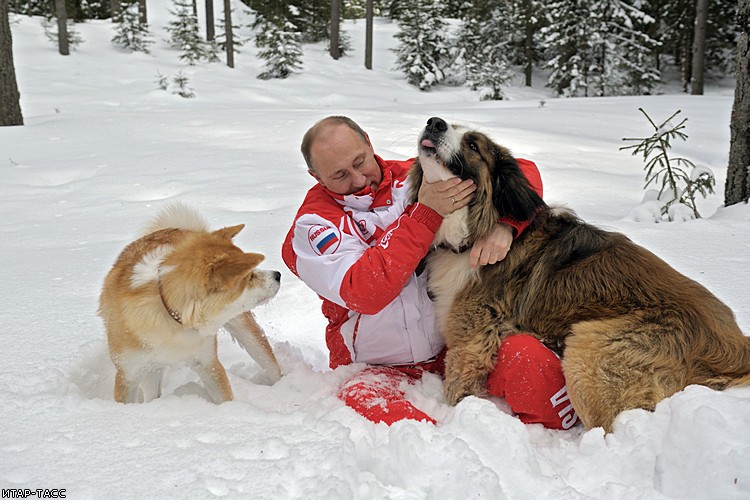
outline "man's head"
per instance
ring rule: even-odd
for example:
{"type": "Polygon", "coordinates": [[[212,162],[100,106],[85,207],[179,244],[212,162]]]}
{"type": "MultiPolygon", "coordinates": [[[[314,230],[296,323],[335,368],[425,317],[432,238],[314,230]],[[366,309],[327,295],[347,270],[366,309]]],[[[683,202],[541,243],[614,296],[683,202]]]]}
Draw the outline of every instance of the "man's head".
{"type": "Polygon", "coordinates": [[[356,193],[369,186],[375,192],[382,179],[382,173],[374,155],[374,151],[367,134],[350,118],[342,116],[330,116],[321,120],[308,130],[303,138],[301,150],[309,171],[322,185],[335,193],[344,195],[356,193]]]}

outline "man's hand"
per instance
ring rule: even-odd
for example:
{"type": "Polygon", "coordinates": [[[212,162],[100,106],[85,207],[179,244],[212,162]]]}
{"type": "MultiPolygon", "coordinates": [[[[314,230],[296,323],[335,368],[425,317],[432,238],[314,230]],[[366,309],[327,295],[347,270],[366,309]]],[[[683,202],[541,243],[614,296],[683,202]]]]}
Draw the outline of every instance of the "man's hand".
{"type": "Polygon", "coordinates": [[[428,183],[423,176],[423,180],[418,195],[418,199],[420,203],[431,208],[443,216],[445,216],[469,204],[477,187],[472,180],[462,180],[458,177],[454,177],[446,180],[428,183]]]}
{"type": "Polygon", "coordinates": [[[477,265],[495,264],[505,258],[513,241],[513,227],[507,224],[498,222],[485,237],[477,240],[473,245],[470,254],[470,265],[472,269],[476,269],[477,265]]]}

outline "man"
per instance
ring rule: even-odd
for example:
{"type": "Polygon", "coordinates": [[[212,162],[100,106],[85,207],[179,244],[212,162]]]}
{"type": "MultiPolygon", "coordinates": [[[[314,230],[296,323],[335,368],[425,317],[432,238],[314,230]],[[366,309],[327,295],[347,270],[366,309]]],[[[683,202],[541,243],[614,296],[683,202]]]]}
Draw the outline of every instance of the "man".
{"type": "MultiPolygon", "coordinates": [[[[316,123],[303,137],[301,150],[316,185],[310,189],[283,244],[282,256],[288,267],[323,299],[322,310],[327,319],[326,338],[331,368],[355,362],[373,365],[358,373],[345,383],[339,396],[350,407],[372,421],[390,423],[406,418],[436,422],[406,399],[401,384],[418,379],[425,370],[442,374],[445,342],[435,323],[433,306],[426,289],[426,276],[417,271],[445,215],[469,204],[476,188],[471,180],[452,179],[420,185],[417,204],[410,201],[407,174],[413,160],[387,162],[375,154],[368,135],[350,118],[332,115],[316,123]]],[[[497,366],[487,381],[488,393],[504,398],[523,422],[537,422],[552,428],[570,428],[577,419],[569,404],[558,358],[531,335],[513,335],[500,346],[497,366]]],[[[476,243],[471,251],[471,266],[494,264],[505,257],[513,240],[530,222],[500,220],[488,238],[476,243]]],[[[531,185],[541,194],[541,179],[534,163],[518,159],[531,185]]]]}

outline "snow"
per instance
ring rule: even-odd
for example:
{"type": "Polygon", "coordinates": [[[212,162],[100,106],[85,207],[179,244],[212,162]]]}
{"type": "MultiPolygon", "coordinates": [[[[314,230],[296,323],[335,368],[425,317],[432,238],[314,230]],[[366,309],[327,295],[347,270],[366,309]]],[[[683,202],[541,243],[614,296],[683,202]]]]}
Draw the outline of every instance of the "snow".
{"type": "Polygon", "coordinates": [[[344,23],[353,46],[352,54],[333,62],[322,45],[305,46],[304,71],[283,80],[257,80],[263,68],[249,43],[235,59],[235,70],[219,64],[184,67],[164,40],[169,7],[149,4],[154,36],[151,55],[132,54],[112,46],[113,25],[103,20],[77,26],[85,43],[63,58],[45,37],[38,18],[13,17],[14,53],[26,126],[0,128],[0,235],[2,321],[0,379],[0,488],[64,488],[68,498],[452,498],[571,499],[750,498],[750,387],[718,392],[694,385],[662,402],[653,413],[637,410],[622,413],[609,436],[600,429],[556,431],[521,424],[502,402],[469,397],[454,408],[444,404],[441,379],[431,374],[406,390],[410,399],[440,422],[436,425],[406,421],[390,426],[370,424],[335,397],[344,380],[363,366],[328,369],[320,300],[283,266],[279,246],[312,179],[306,172],[298,146],[305,129],[329,113],[350,115],[368,131],[378,154],[390,159],[414,156],[419,131],[431,115],[479,128],[541,168],[548,203],[567,205],[589,222],[623,232],[711,290],[734,310],[742,329],[750,332],[750,211],[746,205],[723,208],[733,83],[713,82],[702,97],[670,92],[658,96],[554,99],[537,74],[534,88],[509,87],[507,102],[480,102],[478,94],[463,88],[440,87],[421,93],[393,70],[396,25],[377,19],[372,72],[363,69],[364,21],[344,23]],[[235,240],[241,248],[266,254],[265,268],[282,270],[282,289],[274,300],[256,310],[286,375],[271,387],[261,368],[223,333],[218,353],[228,372],[237,400],[217,406],[209,402],[195,375],[184,368],[167,370],[163,397],[145,405],[121,405],[112,400],[114,371],[96,310],[101,283],[117,255],[148,219],[169,201],[181,201],[198,208],[214,228],[243,223],[247,226],[235,240]],[[644,199],[641,160],[619,150],[623,138],[649,133],[639,107],[658,119],[682,109],[690,139],[675,146],[677,153],[715,172],[718,192],[698,204],[703,218],[678,224],[629,215],[644,199]],[[158,88],[158,72],[172,78],[183,70],[196,97],[188,100],[158,88]]]}

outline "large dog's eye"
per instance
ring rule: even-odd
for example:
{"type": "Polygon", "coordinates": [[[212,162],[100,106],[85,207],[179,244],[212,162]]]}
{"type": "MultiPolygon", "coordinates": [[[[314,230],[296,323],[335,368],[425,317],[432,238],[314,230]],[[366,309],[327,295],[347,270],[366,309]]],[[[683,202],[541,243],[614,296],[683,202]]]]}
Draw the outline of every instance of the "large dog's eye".
{"type": "Polygon", "coordinates": [[[479,152],[479,148],[475,141],[468,141],[468,145],[470,149],[476,152],[479,152]]]}

